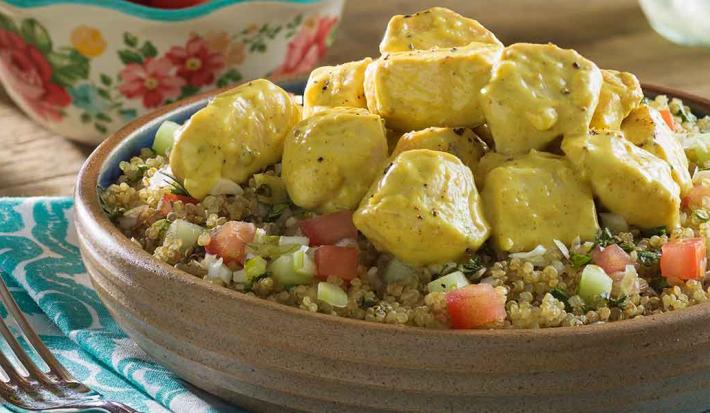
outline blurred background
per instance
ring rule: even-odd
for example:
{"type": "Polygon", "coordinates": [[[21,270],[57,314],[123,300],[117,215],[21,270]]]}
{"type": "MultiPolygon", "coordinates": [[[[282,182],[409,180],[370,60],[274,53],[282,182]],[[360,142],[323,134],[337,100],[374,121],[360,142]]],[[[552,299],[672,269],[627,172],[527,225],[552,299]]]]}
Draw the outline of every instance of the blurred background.
{"type": "MultiPolygon", "coordinates": [[[[389,18],[395,14],[405,14],[436,5],[450,8],[465,16],[477,19],[506,44],[517,42],[554,42],[562,47],[575,49],[601,67],[634,72],[641,81],[679,88],[704,97],[710,97],[710,21],[710,0],[519,0],[442,0],[434,1],[412,0],[351,0],[346,2],[340,18],[338,1],[301,19],[286,20],[281,30],[289,35],[282,44],[262,45],[267,49],[252,66],[229,41],[220,40],[218,31],[210,32],[212,44],[222,49],[240,71],[237,76],[223,62],[213,61],[215,78],[201,70],[205,77],[194,77],[178,72],[175,89],[166,88],[160,98],[147,94],[143,70],[147,70],[149,60],[163,57],[189,68],[210,61],[193,38],[182,32],[181,45],[175,49],[166,46],[162,51],[160,40],[152,42],[159,46],[154,50],[141,38],[123,38],[122,48],[113,54],[119,56],[124,82],[127,76],[136,81],[120,90],[125,98],[131,95],[131,102],[142,103],[146,110],[207,88],[232,84],[262,70],[282,79],[304,79],[312,64],[336,64],[379,54],[378,45],[389,18]]],[[[27,117],[6,93],[0,92],[0,196],[70,195],[77,171],[94,146],[66,140],[27,117]]],[[[0,57],[8,59],[8,47],[17,47],[18,41],[11,33],[18,33],[29,45],[54,48],[48,40],[42,43],[41,31],[23,16],[20,24],[0,18],[0,57]]],[[[260,51],[259,40],[268,41],[273,26],[262,31],[262,26],[240,28],[236,35],[248,50],[260,51]]],[[[102,38],[89,28],[71,33],[74,43],[84,45],[80,53],[91,55],[102,45],[102,38]]],[[[189,29],[155,23],[141,33],[158,36],[161,31],[189,29]]],[[[90,112],[76,115],[96,130],[96,123],[103,125],[100,114],[90,112]]],[[[104,70],[116,72],[98,80],[107,84],[121,80],[118,69],[109,66],[104,70]]],[[[63,63],[59,57],[83,58],[57,52],[47,59],[52,65],[63,63]]],[[[76,87],[70,90],[72,99],[87,99],[92,96],[76,87]]],[[[7,4],[15,7],[20,0],[0,1],[0,12],[10,14],[7,4]]],[[[278,13],[275,9],[263,8],[255,12],[265,19],[278,13]]],[[[121,108],[129,118],[141,113],[130,107],[121,108]]],[[[186,0],[152,0],[174,6],[186,0]]],[[[235,19],[225,17],[221,24],[235,26],[235,19]]],[[[154,62],[149,69],[158,74],[162,68],[154,62]]],[[[101,31],[108,32],[99,19],[94,25],[101,31]]],[[[63,96],[55,94],[48,99],[58,100],[63,96]]],[[[53,17],[52,23],[62,23],[60,18],[53,17]]],[[[57,80],[71,83],[72,77],[57,80]]]]}

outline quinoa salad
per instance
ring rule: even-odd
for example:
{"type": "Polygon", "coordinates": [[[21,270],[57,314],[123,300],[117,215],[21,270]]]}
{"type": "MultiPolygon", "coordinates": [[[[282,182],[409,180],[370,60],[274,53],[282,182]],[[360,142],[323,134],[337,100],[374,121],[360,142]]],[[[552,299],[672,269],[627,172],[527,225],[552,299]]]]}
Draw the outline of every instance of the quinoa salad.
{"type": "Polygon", "coordinates": [[[710,299],[710,277],[706,278],[707,239],[710,231],[710,116],[697,116],[679,99],[662,96],[646,99],[634,74],[601,69],[575,51],[548,44],[503,44],[478,22],[439,6],[415,14],[391,17],[380,46],[381,56],[313,70],[302,97],[293,96],[266,79],[255,80],[219,94],[182,125],[166,120],[157,131],[153,144],[119,166],[123,173],[114,184],[98,190],[104,211],[129,239],[159,260],[206,281],[253,296],[310,311],[380,323],[442,329],[535,328],[588,325],[644,317],[703,303],[710,299]]]}

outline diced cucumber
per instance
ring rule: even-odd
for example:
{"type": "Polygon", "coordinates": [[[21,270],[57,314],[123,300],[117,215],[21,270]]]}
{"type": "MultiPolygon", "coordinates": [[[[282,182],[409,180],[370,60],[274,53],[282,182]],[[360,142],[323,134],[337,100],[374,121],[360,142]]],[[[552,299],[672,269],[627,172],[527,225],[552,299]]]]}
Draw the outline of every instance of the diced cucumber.
{"type": "Polygon", "coordinates": [[[180,124],[170,121],[164,121],[157,130],[153,143],[152,148],[157,154],[164,155],[172,148],[177,130],[182,126],[180,124]]]}
{"type": "Polygon", "coordinates": [[[247,281],[250,281],[257,277],[263,275],[266,271],[267,267],[267,263],[265,259],[259,256],[256,256],[249,259],[245,262],[244,268],[247,281]]]}
{"type": "Polygon", "coordinates": [[[286,286],[304,284],[310,283],[313,277],[313,274],[300,274],[294,270],[294,258],[292,254],[284,255],[277,258],[270,264],[269,269],[274,279],[281,284],[286,286]]]}
{"type": "Polygon", "coordinates": [[[336,285],[326,282],[319,282],[317,289],[317,299],[329,304],[334,307],[342,308],[347,306],[348,302],[348,295],[343,289],[336,285]]]}
{"type": "Polygon", "coordinates": [[[600,219],[601,217],[602,226],[608,228],[612,233],[616,234],[622,232],[628,232],[629,228],[628,224],[624,217],[620,215],[612,213],[599,213],[600,219]]]}
{"type": "Polygon", "coordinates": [[[214,195],[241,195],[244,191],[240,185],[229,179],[223,178],[219,178],[215,185],[210,189],[209,194],[214,195]]]}
{"type": "Polygon", "coordinates": [[[204,228],[200,226],[181,219],[177,219],[171,223],[166,233],[166,238],[173,239],[178,239],[182,241],[181,248],[184,251],[191,249],[196,245],[198,238],[203,232],[204,228]]]}
{"type": "Polygon", "coordinates": [[[316,269],[315,263],[312,257],[308,253],[308,247],[301,247],[301,249],[293,253],[293,263],[294,271],[298,274],[304,276],[314,276],[316,269]]]}
{"type": "Polygon", "coordinates": [[[434,280],[427,284],[427,287],[430,292],[445,292],[453,290],[464,287],[470,284],[470,283],[464,274],[460,271],[455,271],[451,273],[434,280]]]}
{"type": "Polygon", "coordinates": [[[613,281],[600,266],[589,264],[583,269],[578,289],[578,295],[584,300],[586,304],[592,304],[600,297],[605,299],[609,297],[612,289],[613,281]]]}
{"type": "Polygon", "coordinates": [[[409,278],[415,276],[415,270],[394,257],[387,265],[383,274],[383,278],[386,283],[392,283],[397,281],[409,278]]]}
{"type": "Polygon", "coordinates": [[[702,133],[689,138],[685,152],[689,160],[701,165],[710,160],[710,133],[702,133]]]}
{"type": "Polygon", "coordinates": [[[281,246],[286,245],[300,245],[307,246],[311,243],[308,237],[300,236],[280,236],[277,244],[281,246]]]}
{"type": "Polygon", "coordinates": [[[257,190],[257,197],[259,201],[270,204],[276,204],[287,203],[289,199],[285,185],[281,177],[273,175],[268,175],[263,173],[261,174],[255,174],[254,177],[257,190]]]}

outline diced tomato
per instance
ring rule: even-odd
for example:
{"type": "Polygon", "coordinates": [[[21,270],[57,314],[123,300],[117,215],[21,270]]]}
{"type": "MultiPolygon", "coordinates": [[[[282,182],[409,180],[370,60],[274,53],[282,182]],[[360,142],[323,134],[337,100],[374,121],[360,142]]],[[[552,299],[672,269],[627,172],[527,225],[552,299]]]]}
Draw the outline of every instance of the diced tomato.
{"type": "Polygon", "coordinates": [[[591,252],[592,261],[597,265],[603,268],[606,273],[609,274],[620,271],[624,271],[627,265],[632,263],[630,257],[622,248],[615,244],[612,244],[602,249],[602,248],[598,246],[591,252]]]}
{"type": "Polygon", "coordinates": [[[446,295],[447,310],[450,316],[453,328],[458,329],[469,329],[484,326],[493,322],[503,321],[506,316],[505,304],[504,299],[497,294],[493,286],[489,284],[482,283],[468,286],[450,291],[446,295]]]}
{"type": "Polygon", "coordinates": [[[316,275],[318,278],[325,279],[329,276],[336,276],[347,281],[354,279],[357,275],[358,263],[358,252],[357,248],[351,247],[342,247],[329,245],[325,245],[316,249],[315,253],[316,275]]]}
{"type": "Polygon", "coordinates": [[[703,198],[710,198],[710,186],[698,185],[693,187],[683,199],[683,206],[695,209],[703,207],[703,198]]]}
{"type": "Polygon", "coordinates": [[[667,243],[662,246],[661,257],[660,261],[661,275],[669,279],[677,278],[682,280],[697,279],[702,280],[705,276],[707,262],[706,255],[706,244],[704,238],[693,238],[689,239],[675,240],[667,243]]]}
{"type": "Polygon", "coordinates": [[[659,111],[663,119],[668,126],[671,130],[675,131],[676,129],[675,123],[672,115],[669,109],[667,108],[659,111]]]}
{"type": "Polygon", "coordinates": [[[346,210],[338,212],[320,216],[310,219],[304,220],[299,222],[299,226],[304,235],[308,237],[312,246],[319,245],[331,245],[345,238],[357,239],[357,230],[354,225],[352,219],[352,211],[346,210]]]}
{"type": "Polygon", "coordinates": [[[185,204],[195,204],[199,201],[189,196],[168,193],[164,194],[158,204],[158,210],[162,216],[167,216],[173,210],[172,203],[176,201],[181,201],[185,204]]]}
{"type": "Polygon", "coordinates": [[[206,252],[223,258],[224,262],[228,264],[238,263],[243,265],[246,254],[246,244],[250,243],[254,238],[256,231],[256,227],[251,223],[236,221],[229,221],[214,230],[210,233],[210,241],[205,247],[206,252]]]}

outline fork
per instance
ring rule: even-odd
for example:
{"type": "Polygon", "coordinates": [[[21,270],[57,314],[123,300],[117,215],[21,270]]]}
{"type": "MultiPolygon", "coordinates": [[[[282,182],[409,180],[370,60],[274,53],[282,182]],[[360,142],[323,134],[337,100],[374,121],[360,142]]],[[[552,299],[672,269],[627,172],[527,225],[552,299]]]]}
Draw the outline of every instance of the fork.
{"type": "Polygon", "coordinates": [[[6,381],[0,380],[0,398],[15,407],[36,411],[77,411],[85,409],[97,409],[112,413],[137,413],[137,411],[121,403],[103,399],[102,396],[75,379],[70,374],[57,360],[40,339],[18,307],[2,277],[4,273],[0,272],[0,296],[9,314],[13,316],[28,341],[48,367],[48,372],[42,371],[31,359],[12,333],[4,320],[0,316],[0,332],[16,357],[28,373],[26,377],[16,369],[6,355],[0,352],[0,368],[10,380],[6,381]]]}

